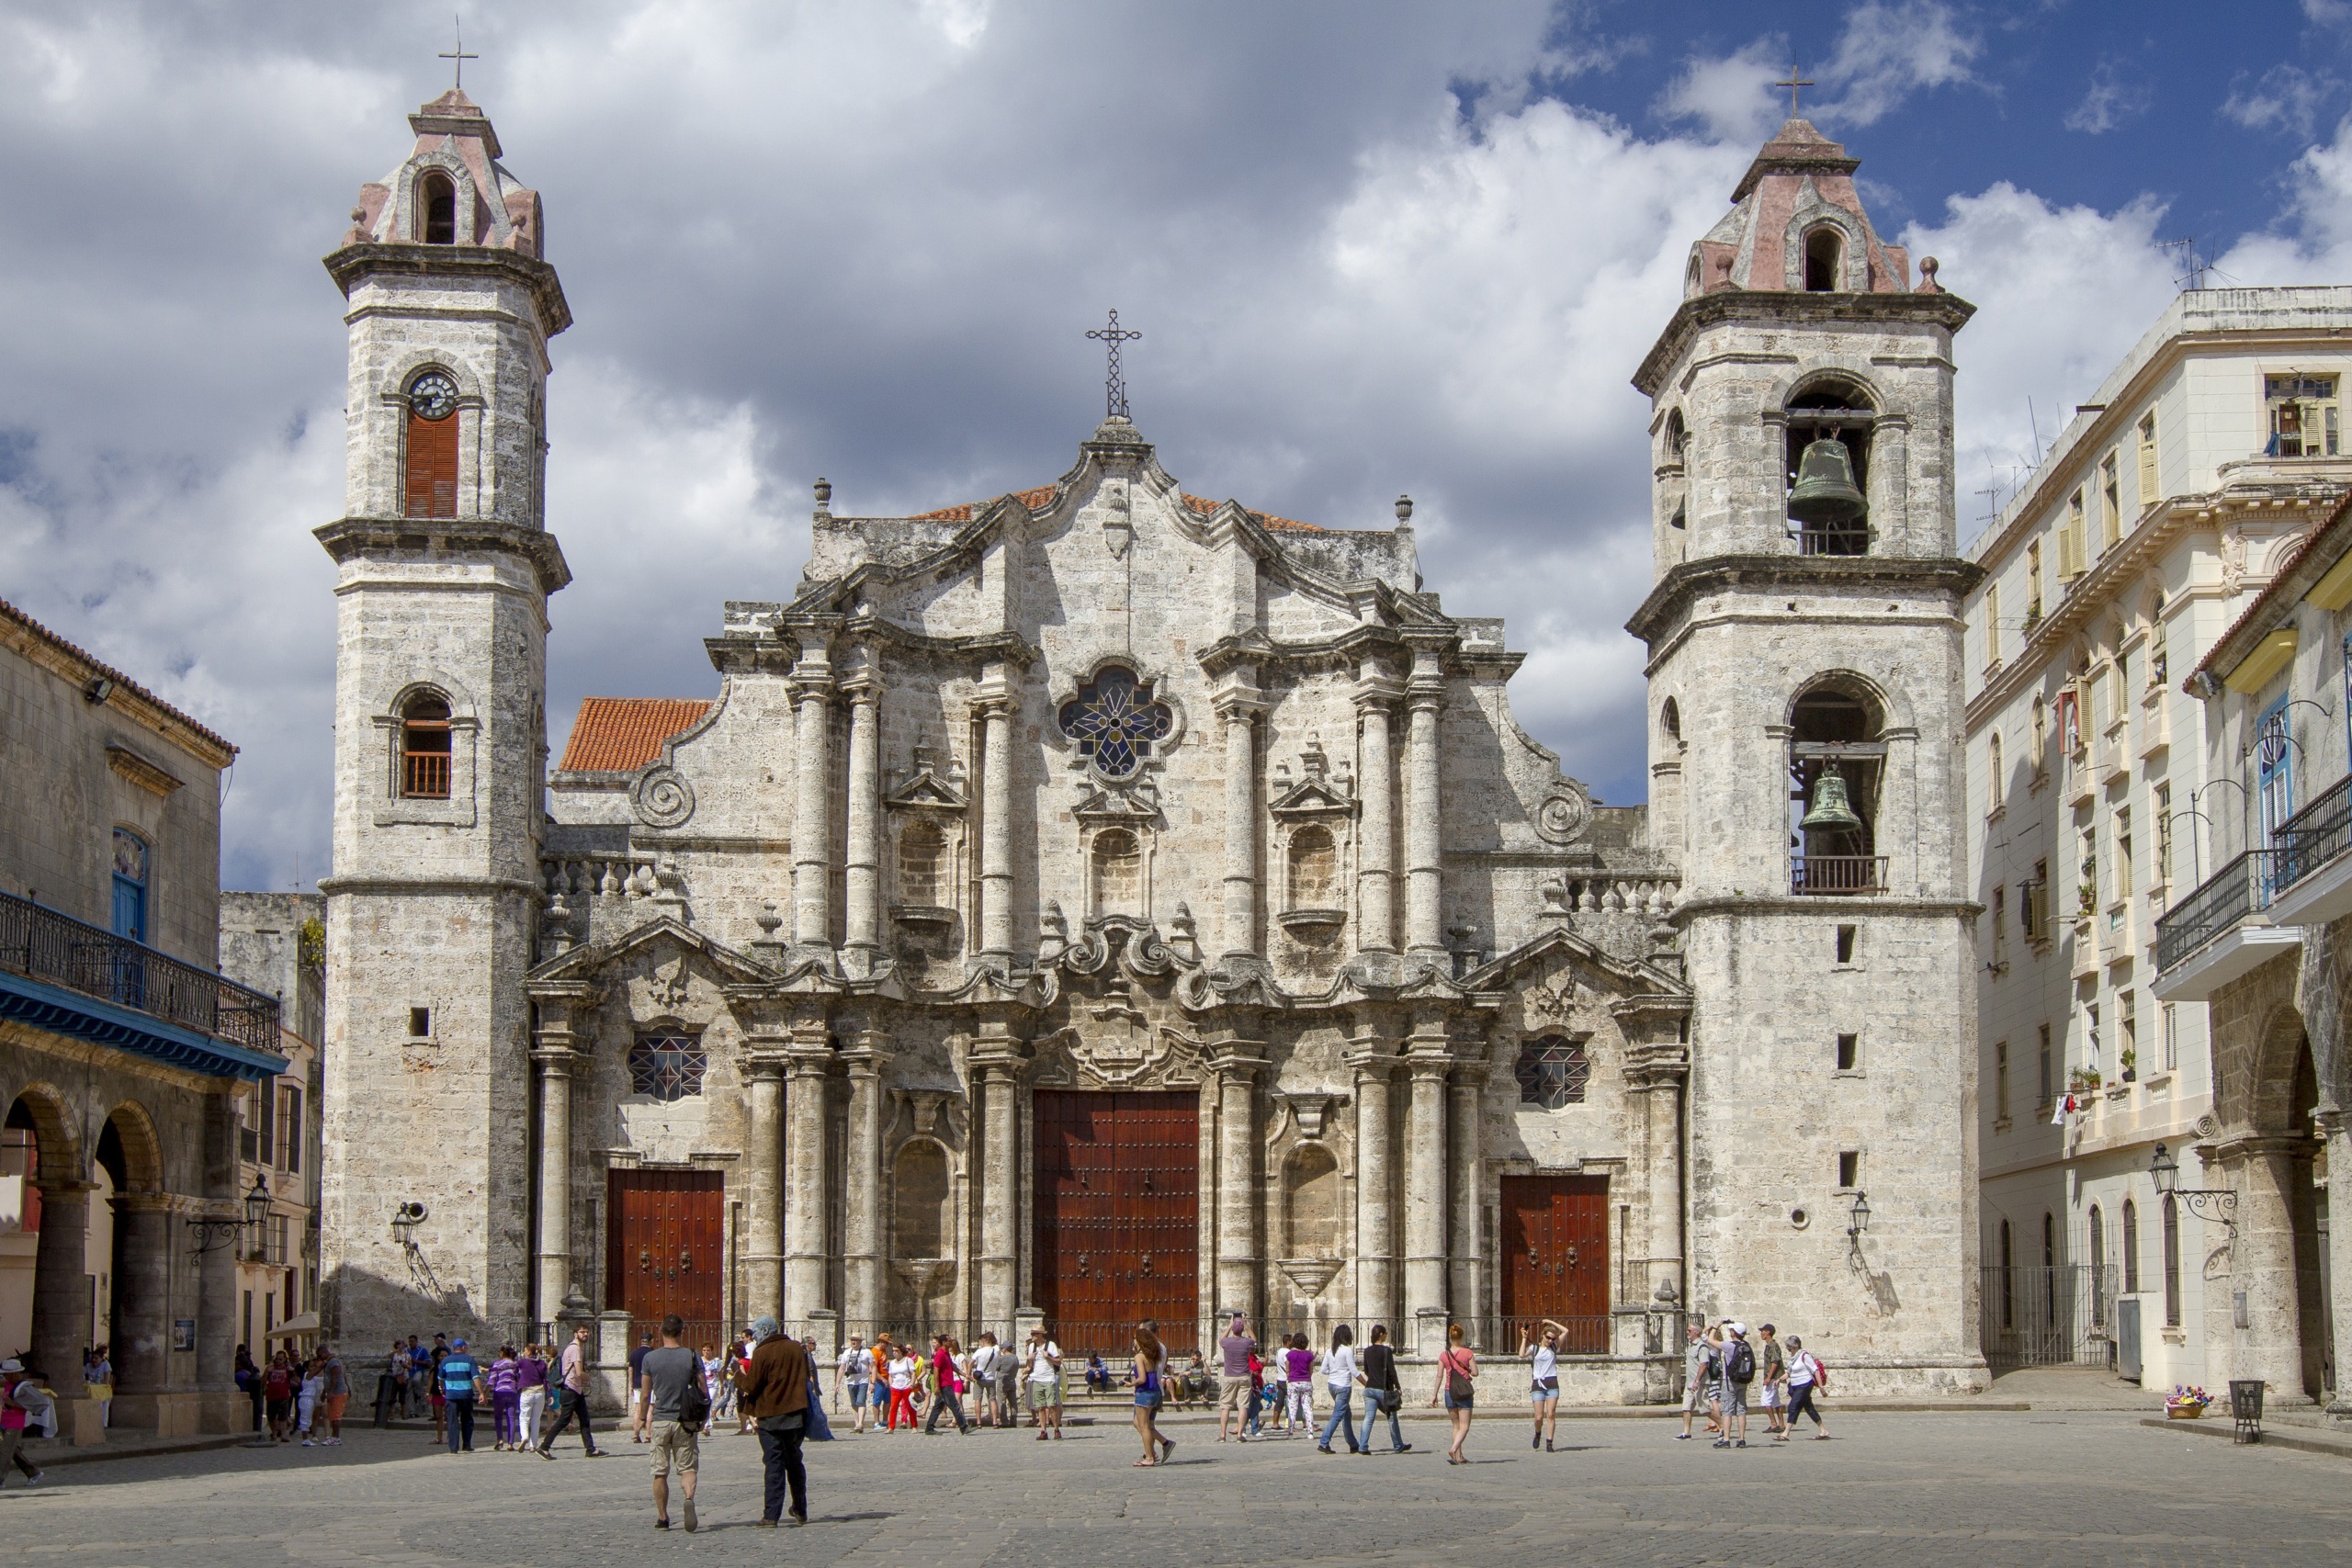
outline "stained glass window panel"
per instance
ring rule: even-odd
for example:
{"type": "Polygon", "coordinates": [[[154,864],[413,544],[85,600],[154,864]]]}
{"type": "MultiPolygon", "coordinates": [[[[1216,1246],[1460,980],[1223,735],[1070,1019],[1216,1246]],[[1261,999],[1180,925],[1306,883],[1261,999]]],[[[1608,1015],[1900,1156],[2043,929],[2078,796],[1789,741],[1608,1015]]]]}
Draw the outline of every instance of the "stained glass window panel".
{"type": "Polygon", "coordinates": [[[641,1035],[630,1050],[628,1061],[633,1093],[645,1095],[664,1102],[701,1094],[707,1055],[695,1036],[677,1034],[641,1035]]]}
{"type": "Polygon", "coordinates": [[[1515,1072],[1521,1090],[1521,1102],[1550,1110],[1584,1101],[1589,1077],[1589,1060],[1583,1044],[1555,1036],[1551,1036],[1523,1043],[1515,1072]]]}
{"type": "Polygon", "coordinates": [[[1165,740],[1173,730],[1173,714],[1167,705],[1154,700],[1151,683],[1140,682],[1130,670],[1112,665],[1080,688],[1074,698],[1062,705],[1057,716],[1061,730],[1106,778],[1127,778],[1152,754],[1155,744],[1165,740]]]}

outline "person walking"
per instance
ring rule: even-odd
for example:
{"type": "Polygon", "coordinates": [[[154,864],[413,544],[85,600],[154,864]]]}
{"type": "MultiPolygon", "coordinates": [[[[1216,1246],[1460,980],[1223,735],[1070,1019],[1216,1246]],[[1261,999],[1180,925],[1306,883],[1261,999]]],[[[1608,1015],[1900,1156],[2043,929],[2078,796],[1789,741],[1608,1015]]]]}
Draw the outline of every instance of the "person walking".
{"type": "Polygon", "coordinates": [[[549,1370],[540,1344],[527,1343],[516,1363],[518,1445],[516,1451],[537,1451],[548,1392],[549,1370]]]}
{"type": "Polygon", "coordinates": [[[274,1352],[262,1382],[270,1438],[275,1443],[288,1442],[299,1381],[287,1352],[281,1349],[274,1352]]]}
{"type": "Polygon", "coordinates": [[[429,1384],[430,1404],[435,1429],[433,1440],[438,1448],[447,1441],[447,1399],[441,1374],[442,1365],[450,1353],[449,1348],[441,1341],[441,1337],[436,1335],[435,1344],[428,1352],[430,1360],[429,1384]]]}
{"type": "Polygon", "coordinates": [[[1815,1394],[1826,1393],[1827,1371],[1814,1356],[1804,1350],[1802,1338],[1792,1336],[1788,1342],[1787,1370],[1789,1395],[1784,1431],[1773,1440],[1785,1443],[1794,1432],[1800,1415],[1810,1415],[1816,1424],[1815,1441],[1829,1438],[1825,1421],[1814,1402],[1815,1394]]]}
{"type": "Polygon", "coordinates": [[[1770,1434],[1777,1435],[1785,1430],[1782,1418],[1787,1396],[1786,1353],[1778,1340],[1775,1325],[1768,1323],[1760,1325],[1758,1353],[1762,1385],[1761,1401],[1770,1434]]]}
{"type": "Polygon", "coordinates": [[[579,1427],[585,1458],[604,1457],[605,1451],[595,1445],[591,1427],[586,1382],[591,1329],[584,1324],[576,1326],[571,1343],[564,1347],[557,1368],[555,1394],[560,1405],[556,1420],[537,1447],[539,1456],[552,1461],[554,1442],[576,1417],[579,1427]]]}
{"type": "Polygon", "coordinates": [[[1692,1438],[1692,1426],[1698,1412],[1708,1404],[1714,1382],[1714,1346],[1707,1327],[1694,1319],[1687,1325],[1688,1342],[1685,1354],[1685,1391],[1679,1441],[1692,1438]]]}
{"type": "Polygon", "coordinates": [[[895,1434],[899,1428],[901,1413],[905,1416],[907,1427],[911,1432],[918,1424],[914,1401],[914,1392],[920,1374],[920,1366],[909,1347],[893,1347],[893,1355],[888,1365],[889,1401],[886,1431],[895,1434]]]}
{"type": "Polygon", "coordinates": [[[511,1344],[502,1345],[498,1356],[487,1368],[483,1381],[492,1405],[494,1451],[505,1452],[519,1446],[520,1388],[517,1352],[511,1344]]]}
{"type": "Polygon", "coordinates": [[[898,1355],[898,1349],[887,1329],[876,1332],[872,1348],[874,1380],[868,1392],[876,1429],[884,1429],[888,1408],[890,1404],[889,1364],[898,1355]]]}
{"type": "Polygon", "coordinates": [[[1447,1348],[1441,1353],[1436,1387],[1430,1403],[1433,1406],[1442,1401],[1451,1421],[1453,1436],[1446,1456],[1449,1464],[1466,1464],[1463,1450],[1471,1426],[1475,1399],[1476,1361],[1460,1324],[1449,1325],[1447,1348]]]}
{"type": "Polygon", "coordinates": [[[670,1476],[674,1468],[679,1476],[682,1494],[682,1521],[687,1534],[698,1529],[695,1503],[700,1434],[709,1404],[700,1357],[682,1343],[685,1328],[680,1314],[669,1314],[661,1321],[659,1348],[649,1348],[639,1364],[638,1404],[644,1416],[645,1439],[651,1448],[651,1486],[658,1530],[672,1528],[669,1515],[670,1476]]]}
{"type": "Polygon", "coordinates": [[[847,1407],[854,1417],[854,1432],[862,1435],[866,1429],[876,1363],[874,1352],[865,1348],[862,1335],[851,1335],[849,1345],[836,1364],[836,1397],[846,1398],[847,1407]]]}
{"type": "Polygon", "coordinates": [[[708,1409],[702,1429],[701,1436],[713,1436],[716,1421],[730,1412],[734,1395],[732,1381],[729,1374],[729,1359],[719,1355],[716,1346],[706,1342],[701,1348],[698,1357],[701,1366],[705,1388],[709,1395],[708,1409]]]}
{"type": "Polygon", "coordinates": [[[655,1336],[651,1331],[640,1333],[639,1344],[631,1349],[628,1357],[632,1444],[642,1444],[650,1440],[650,1413],[642,1401],[642,1363],[655,1347],[655,1336]]]}
{"type": "Polygon", "coordinates": [[[45,1435],[53,1414],[53,1401],[41,1386],[40,1373],[26,1367],[20,1359],[13,1357],[0,1360],[0,1480],[4,1480],[6,1467],[12,1465],[25,1475],[27,1485],[38,1485],[45,1479],[44,1472],[30,1460],[21,1446],[28,1438],[45,1435]]]}
{"type": "Polygon", "coordinates": [[[449,1453],[472,1453],[477,1404],[487,1390],[482,1368],[470,1354],[465,1337],[453,1339],[448,1353],[440,1362],[437,1383],[446,1404],[447,1438],[449,1453]]]}
{"type": "Polygon", "coordinates": [[[983,1330],[978,1337],[970,1359],[971,1383],[978,1403],[974,1419],[975,1426],[990,1426],[1001,1430],[1004,1425],[1002,1405],[998,1391],[997,1362],[1001,1353],[993,1332],[983,1330]]]}
{"type": "Polygon", "coordinates": [[[961,1404],[961,1396],[967,1386],[959,1365],[957,1342],[951,1334],[934,1334],[932,1368],[936,1393],[925,1427],[925,1435],[935,1435],[943,1411],[952,1415],[959,1435],[971,1435],[961,1404]]]}
{"type": "Polygon", "coordinates": [[[1558,1393],[1557,1351],[1564,1328],[1555,1321],[1544,1317],[1539,1324],[1540,1335],[1524,1330],[1520,1353],[1529,1356],[1531,1364],[1531,1394],[1534,1430],[1530,1447],[1541,1447],[1546,1452],[1555,1451],[1553,1445],[1555,1437],[1558,1393]]]}
{"type": "Polygon", "coordinates": [[[763,1498],[760,1528],[776,1529],[786,1511],[787,1487],[790,1516],[797,1526],[807,1524],[807,1481],[802,1451],[812,1370],[805,1348],[782,1332],[776,1317],[763,1314],[751,1325],[755,1343],[740,1393],[740,1408],[757,1424],[763,1458],[763,1498]]]}
{"type": "Polygon", "coordinates": [[[1351,1453],[1360,1451],[1352,1420],[1352,1395],[1358,1378],[1358,1369],[1352,1347],[1354,1334],[1351,1325],[1342,1322],[1333,1329],[1331,1346],[1323,1358],[1323,1379],[1332,1408],[1317,1444],[1320,1452],[1332,1454],[1331,1439],[1335,1433],[1344,1435],[1351,1453]]]}
{"type": "Polygon", "coordinates": [[[1266,1364],[1261,1354],[1252,1354],[1250,1359],[1250,1388],[1249,1414],[1245,1427],[1245,1436],[1255,1439],[1261,1435],[1267,1397],[1266,1380],[1266,1364]]]}
{"type": "Polygon", "coordinates": [[[1295,1333],[1287,1337],[1283,1356],[1288,1409],[1286,1414],[1285,1433],[1290,1436],[1313,1431],[1315,1420],[1312,1406],[1314,1354],[1304,1333],[1295,1333]]]}
{"type": "Polygon", "coordinates": [[[384,1373],[380,1376],[376,1424],[379,1429],[388,1427],[393,1417],[405,1416],[409,1403],[408,1386],[410,1365],[405,1346],[396,1337],[391,1343],[384,1373]]]}
{"type": "Polygon", "coordinates": [[[1218,1342],[1223,1362],[1217,1440],[1226,1441],[1229,1433],[1238,1440],[1248,1441],[1247,1422],[1250,1387],[1250,1359],[1258,1350],[1257,1341],[1247,1334],[1245,1314],[1238,1312],[1231,1314],[1227,1333],[1218,1342]]]}
{"type": "Polygon", "coordinates": [[[1060,1440],[1062,1395],[1060,1378],[1061,1349],[1042,1325],[1033,1328],[1027,1348],[1027,1371],[1029,1409],[1038,1427],[1038,1440],[1060,1440]]]}
{"type": "Polygon", "coordinates": [[[322,1361],[322,1382],[320,1393],[319,1413],[325,1421],[327,1433],[320,1446],[341,1446],[341,1428],[353,1391],[349,1372],[339,1356],[330,1346],[322,1345],[318,1352],[322,1361]]]}
{"type": "MultiPolygon", "coordinates": [[[[1133,1374],[1135,1425],[1143,1446],[1143,1457],[1136,1462],[1136,1467],[1150,1467],[1166,1462],[1175,1444],[1158,1431],[1155,1419],[1162,1400],[1161,1382],[1168,1354],[1151,1319],[1138,1324],[1132,1336],[1135,1352],[1133,1374]]],[[[1233,1322],[1238,1326],[1240,1320],[1238,1314],[1233,1322]]]]}
{"type": "Polygon", "coordinates": [[[1396,1371],[1394,1348],[1389,1343],[1386,1325],[1376,1324],[1372,1327],[1357,1381],[1365,1388],[1366,1404],[1360,1441],[1355,1451],[1368,1457],[1374,1427],[1379,1414],[1388,1416],[1392,1452],[1408,1452],[1411,1446],[1402,1440],[1398,1415],[1401,1405],[1401,1388],[1396,1371]]]}
{"type": "Polygon", "coordinates": [[[1744,1449],[1747,1412],[1747,1396],[1758,1368],[1753,1346],[1748,1344],[1745,1324],[1729,1320],[1723,1326],[1726,1335],[1719,1359],[1721,1374],[1718,1386],[1719,1434],[1713,1446],[1716,1448],[1736,1447],[1744,1449]]]}

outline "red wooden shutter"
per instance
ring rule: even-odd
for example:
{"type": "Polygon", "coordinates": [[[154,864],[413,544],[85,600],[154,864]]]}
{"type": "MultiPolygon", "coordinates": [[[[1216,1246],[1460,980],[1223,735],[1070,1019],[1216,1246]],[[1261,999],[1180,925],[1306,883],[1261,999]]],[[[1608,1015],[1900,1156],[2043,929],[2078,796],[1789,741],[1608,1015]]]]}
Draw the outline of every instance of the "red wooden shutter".
{"type": "Polygon", "coordinates": [[[412,412],[408,422],[404,514],[413,518],[455,518],[458,446],[458,420],[455,412],[438,421],[424,419],[412,412]]]}

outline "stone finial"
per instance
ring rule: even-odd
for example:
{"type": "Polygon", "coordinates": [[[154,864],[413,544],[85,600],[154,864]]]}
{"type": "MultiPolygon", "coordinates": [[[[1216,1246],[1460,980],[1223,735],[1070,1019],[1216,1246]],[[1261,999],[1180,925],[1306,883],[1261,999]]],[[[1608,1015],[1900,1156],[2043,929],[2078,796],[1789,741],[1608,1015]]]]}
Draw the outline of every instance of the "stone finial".
{"type": "Polygon", "coordinates": [[[1939,293],[1943,291],[1938,280],[1939,263],[1935,256],[1925,256],[1919,263],[1921,279],[1917,291],[1923,293],[1939,293]]]}
{"type": "Polygon", "coordinates": [[[1057,900],[1047,900],[1040,918],[1041,934],[1038,957],[1041,964],[1049,963],[1068,948],[1068,922],[1057,900]]]}
{"type": "Polygon", "coordinates": [[[1399,525],[1408,525],[1414,512],[1414,502],[1408,494],[1400,493],[1395,503],[1395,514],[1399,525]]]}
{"type": "Polygon", "coordinates": [[[1194,919],[1187,903],[1180,900],[1170,919],[1170,945],[1190,962],[1198,962],[1200,954],[1194,919]]]}
{"type": "Polygon", "coordinates": [[[1539,890],[1543,902],[1542,917],[1545,919],[1566,920],[1571,918],[1572,912],[1568,901],[1568,887],[1564,879],[1553,878],[1543,882],[1539,890]]]}
{"type": "Polygon", "coordinates": [[[763,940],[773,941],[783,921],[775,903],[767,903],[763,906],[760,914],[755,917],[755,922],[763,931],[763,940]]]}
{"type": "Polygon", "coordinates": [[[830,505],[832,489],[829,479],[820,477],[814,481],[813,490],[816,503],[813,516],[819,520],[830,519],[831,514],[830,505]]]}

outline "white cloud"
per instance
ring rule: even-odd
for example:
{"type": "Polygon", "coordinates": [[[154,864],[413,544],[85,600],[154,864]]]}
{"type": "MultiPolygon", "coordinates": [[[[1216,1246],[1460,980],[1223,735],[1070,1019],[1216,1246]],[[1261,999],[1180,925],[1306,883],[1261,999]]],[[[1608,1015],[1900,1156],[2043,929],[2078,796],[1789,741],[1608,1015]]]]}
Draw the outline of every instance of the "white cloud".
{"type": "Polygon", "coordinates": [[[1782,43],[1776,38],[1757,39],[1726,57],[1692,57],[1657,101],[1657,111],[1669,120],[1690,119],[1698,122],[1711,140],[1752,147],[1766,140],[1782,120],[1780,92],[1772,84],[1786,70],[1782,43]]]}
{"type": "Polygon", "coordinates": [[[2216,263],[2223,281],[2252,285],[2339,284],[2352,278],[2352,116],[2335,128],[2332,141],[2308,149],[2290,168],[2283,181],[2291,197],[2277,230],[2243,238],[2216,263]]]}
{"type": "Polygon", "coordinates": [[[2221,113],[2248,129],[2280,130],[2307,140],[2312,133],[2320,115],[2341,90],[2342,83],[2324,69],[2313,72],[2290,63],[2283,63],[2268,69],[2257,82],[2249,86],[2243,72],[2234,81],[2221,113]]]}
{"type": "Polygon", "coordinates": [[[2116,62],[2107,60],[2095,68],[2084,98],[2064,117],[2064,128],[2094,135],[2103,134],[2144,113],[2153,102],[2153,92],[2146,83],[2128,76],[2116,62]]]}
{"type": "Polygon", "coordinates": [[[1983,42],[1949,6],[1935,0],[1868,0],[1849,12],[1829,63],[1815,73],[1836,96],[1821,106],[1823,119],[1844,126],[1868,126],[1883,118],[1915,92],[1974,83],[1972,67],[1983,51],[1983,42]]]}

